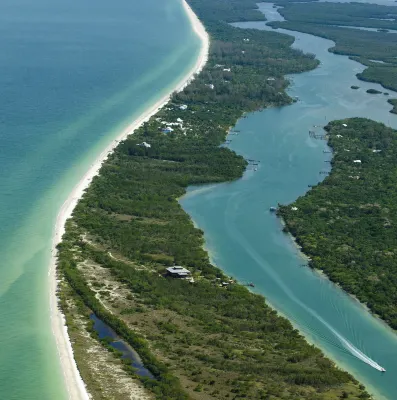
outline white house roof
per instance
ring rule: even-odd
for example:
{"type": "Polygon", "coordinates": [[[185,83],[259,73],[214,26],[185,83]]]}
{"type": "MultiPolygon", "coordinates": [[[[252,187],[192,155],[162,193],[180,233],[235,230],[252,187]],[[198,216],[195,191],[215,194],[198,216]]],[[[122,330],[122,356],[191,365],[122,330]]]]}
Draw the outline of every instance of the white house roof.
{"type": "Polygon", "coordinates": [[[190,271],[180,266],[172,266],[174,267],[170,267],[166,268],[167,271],[172,274],[182,275],[186,275],[190,274],[190,271]]]}
{"type": "Polygon", "coordinates": [[[151,146],[149,143],[145,142],[142,143],[137,145],[139,146],[143,146],[147,148],[150,148],[151,146]]]}

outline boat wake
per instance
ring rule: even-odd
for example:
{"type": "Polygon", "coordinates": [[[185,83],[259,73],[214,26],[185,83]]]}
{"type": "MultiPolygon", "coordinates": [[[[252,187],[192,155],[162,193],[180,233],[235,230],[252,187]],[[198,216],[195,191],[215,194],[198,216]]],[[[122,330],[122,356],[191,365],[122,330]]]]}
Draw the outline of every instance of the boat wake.
{"type": "Polygon", "coordinates": [[[377,370],[381,372],[385,372],[386,370],[373,360],[358,349],[347,340],[343,337],[337,332],[333,329],[331,327],[331,331],[335,334],[346,349],[354,356],[377,370]]]}
{"type": "Polygon", "coordinates": [[[375,369],[381,372],[387,371],[375,361],[361,351],[350,342],[314,310],[300,300],[282,280],[279,276],[270,266],[267,268],[265,267],[267,263],[259,253],[258,254],[246,239],[236,228],[232,222],[232,218],[225,218],[225,224],[227,225],[229,233],[232,231],[238,237],[238,241],[242,244],[244,249],[253,260],[260,266],[266,269],[266,273],[272,278],[289,298],[309,313],[314,318],[329,330],[334,335],[334,340],[327,337],[312,328],[302,329],[302,321],[299,322],[287,315],[288,319],[294,321],[299,328],[303,330],[309,331],[310,334],[318,337],[348,354],[360,360],[375,369]]]}

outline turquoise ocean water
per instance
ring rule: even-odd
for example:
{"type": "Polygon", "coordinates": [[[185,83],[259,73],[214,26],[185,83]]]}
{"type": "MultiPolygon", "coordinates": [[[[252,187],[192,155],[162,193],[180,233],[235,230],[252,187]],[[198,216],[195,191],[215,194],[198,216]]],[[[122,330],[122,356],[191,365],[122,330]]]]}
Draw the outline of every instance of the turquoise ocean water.
{"type": "MultiPolygon", "coordinates": [[[[315,184],[323,177],[318,173],[329,168],[326,142],[308,137],[309,130],[323,131],[312,126],[324,126],[330,120],[357,116],[371,118],[397,128],[397,116],[389,113],[391,106],[387,104],[387,96],[381,95],[376,96],[366,93],[366,89],[373,88],[389,92],[391,97],[397,97],[397,93],[382,89],[379,85],[358,81],[355,75],[365,69],[361,64],[328,52],[333,45],[331,41],[301,33],[282,31],[295,37],[294,47],[313,53],[322,63],[313,71],[291,76],[290,96],[299,96],[299,101],[293,105],[256,112],[239,121],[236,128],[242,133],[228,137],[232,140],[230,147],[247,158],[261,161],[257,171],[249,167],[243,178],[235,182],[207,187],[191,188],[180,203],[205,233],[206,243],[214,262],[232,276],[243,282],[254,282],[256,292],[263,294],[274,307],[287,317],[314,343],[340,365],[364,383],[377,399],[397,400],[397,335],[367,312],[364,307],[318,273],[302,266],[305,262],[290,237],[282,233],[281,223],[269,209],[279,203],[288,204],[307,191],[309,185],[315,184]],[[351,345],[387,369],[387,373],[381,373],[360,359],[351,345]],[[350,85],[360,86],[359,90],[351,90],[350,85]]],[[[269,20],[279,20],[281,15],[270,4],[262,3],[261,7],[269,20]]],[[[262,22],[237,24],[244,28],[270,29],[262,22]]]]}
{"type": "Polygon", "coordinates": [[[128,0],[98,1],[3,0],[0,4],[0,289],[0,399],[10,400],[41,399],[62,399],[66,396],[54,340],[51,331],[49,311],[48,269],[52,232],[58,210],[70,191],[104,147],[125,127],[146,108],[164,95],[194,64],[200,49],[200,42],[193,32],[188,19],[179,0],[128,0]]]}

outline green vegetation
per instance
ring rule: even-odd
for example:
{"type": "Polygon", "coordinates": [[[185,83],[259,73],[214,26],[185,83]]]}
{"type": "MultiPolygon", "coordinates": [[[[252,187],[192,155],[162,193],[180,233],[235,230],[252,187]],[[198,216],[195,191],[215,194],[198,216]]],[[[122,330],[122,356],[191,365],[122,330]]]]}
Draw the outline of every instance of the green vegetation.
{"type": "Polygon", "coordinates": [[[397,114],[397,99],[388,99],[388,103],[392,105],[394,107],[389,111],[392,113],[397,114]]]}
{"type": "Polygon", "coordinates": [[[386,33],[384,29],[397,29],[397,22],[388,20],[396,17],[396,9],[392,6],[382,6],[373,4],[353,3],[334,3],[326,2],[320,3],[314,2],[298,4],[282,1],[277,3],[285,7],[278,9],[287,21],[283,22],[273,22],[272,26],[309,33],[321,37],[333,40],[337,44],[329,50],[338,54],[346,55],[369,67],[356,76],[365,81],[380,83],[386,88],[397,91],[397,35],[393,33],[386,33]],[[377,28],[377,32],[348,28],[349,27],[362,27],[377,28]],[[376,62],[370,60],[378,60],[376,62]]]}
{"type": "MultiPolygon", "coordinates": [[[[318,63],[314,58],[290,48],[294,38],[277,33],[233,28],[224,21],[260,17],[252,1],[236,0],[226,7],[219,0],[192,0],[191,5],[207,27],[212,39],[208,65],[183,92],[174,94],[169,105],[120,144],[104,164],[75,210],[59,249],[58,271],[61,279],[61,306],[71,322],[75,314],[68,299],[82,306],[79,315],[89,327],[86,309],[90,310],[111,327],[138,352],[155,379],[141,378],[142,383],[159,399],[289,399],[324,400],[342,398],[361,399],[369,397],[361,386],[348,374],[338,369],[317,349],[306,342],[289,322],[268,307],[262,297],[251,293],[244,287],[237,284],[211,264],[203,246],[203,232],[197,229],[177,201],[188,185],[229,181],[240,177],[247,165],[244,159],[222,145],[228,130],[245,112],[292,102],[283,90],[288,85],[283,75],[315,68],[318,63]],[[165,277],[165,268],[175,263],[187,268],[193,273],[194,283],[165,277]],[[167,122],[173,130],[163,134],[167,122]]],[[[90,368],[86,363],[79,362],[80,368],[90,368]]]]}
{"type": "Polygon", "coordinates": [[[357,90],[358,88],[359,90],[359,86],[353,85],[352,84],[351,89],[357,90]]]}
{"type": "Polygon", "coordinates": [[[369,89],[365,92],[367,93],[372,94],[381,94],[382,92],[375,89],[371,89],[373,88],[369,89]]]}
{"type": "Polygon", "coordinates": [[[382,124],[365,119],[356,118],[347,120],[332,122],[326,128],[329,134],[329,144],[334,150],[331,173],[324,181],[292,204],[299,209],[293,212],[290,206],[281,206],[279,212],[286,222],[287,230],[295,236],[303,251],[311,258],[310,266],[324,271],[334,282],[338,282],[345,290],[354,295],[388,323],[392,328],[397,328],[397,264],[395,256],[396,251],[397,216],[397,136],[395,131],[382,124]],[[348,124],[345,128],[341,123],[348,124]]]}

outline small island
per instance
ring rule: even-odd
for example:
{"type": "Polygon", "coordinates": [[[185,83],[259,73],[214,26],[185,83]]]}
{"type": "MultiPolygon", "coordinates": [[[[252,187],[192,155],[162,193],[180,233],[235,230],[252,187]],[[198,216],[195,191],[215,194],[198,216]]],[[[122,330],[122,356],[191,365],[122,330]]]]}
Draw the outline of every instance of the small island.
{"type": "Polygon", "coordinates": [[[394,107],[390,110],[390,114],[391,113],[397,114],[397,99],[389,99],[386,101],[394,107]]]}
{"type": "Polygon", "coordinates": [[[382,92],[375,89],[368,89],[366,92],[370,94],[381,94],[382,92]]]}
{"type": "Polygon", "coordinates": [[[359,90],[359,86],[353,85],[352,84],[351,89],[357,90],[358,88],[359,90]]]}

